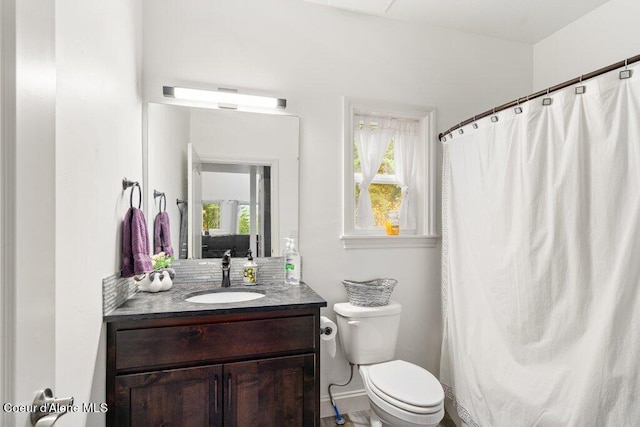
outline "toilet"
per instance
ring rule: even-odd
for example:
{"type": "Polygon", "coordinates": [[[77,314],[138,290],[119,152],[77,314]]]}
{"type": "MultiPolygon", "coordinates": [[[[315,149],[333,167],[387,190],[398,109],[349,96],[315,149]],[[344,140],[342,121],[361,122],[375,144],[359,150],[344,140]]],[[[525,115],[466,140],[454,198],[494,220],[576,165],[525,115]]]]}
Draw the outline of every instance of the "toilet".
{"type": "Polygon", "coordinates": [[[391,426],[396,427],[427,426],[437,426],[444,416],[444,392],[438,380],[428,371],[414,364],[400,360],[393,360],[394,356],[402,308],[398,302],[390,301],[388,305],[377,307],[361,307],[346,303],[336,303],[333,308],[337,316],[339,336],[348,361],[358,366],[369,400],[371,408],[371,427],[391,426]]]}

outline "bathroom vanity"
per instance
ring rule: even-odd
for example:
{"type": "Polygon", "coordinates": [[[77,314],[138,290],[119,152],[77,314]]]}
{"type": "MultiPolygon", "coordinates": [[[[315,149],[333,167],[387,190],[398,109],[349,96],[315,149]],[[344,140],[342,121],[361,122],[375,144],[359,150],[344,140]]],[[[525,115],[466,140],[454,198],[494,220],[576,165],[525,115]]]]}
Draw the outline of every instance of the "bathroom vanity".
{"type": "MultiPolygon", "coordinates": [[[[277,425],[310,426],[319,425],[319,322],[320,308],[327,305],[308,285],[286,286],[282,284],[260,285],[253,288],[266,296],[257,300],[219,304],[201,304],[184,301],[189,295],[214,289],[212,285],[184,283],[165,293],[153,294],[139,293],[104,318],[107,323],[107,426],[272,426],[277,425]]],[[[235,290],[248,290],[239,285],[235,290]]]]}

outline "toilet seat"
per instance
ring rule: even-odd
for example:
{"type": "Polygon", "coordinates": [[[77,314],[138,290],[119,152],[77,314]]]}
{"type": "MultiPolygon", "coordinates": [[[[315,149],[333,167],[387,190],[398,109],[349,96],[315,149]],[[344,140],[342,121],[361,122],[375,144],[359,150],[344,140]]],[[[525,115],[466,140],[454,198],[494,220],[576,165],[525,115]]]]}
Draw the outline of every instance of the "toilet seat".
{"type": "Polygon", "coordinates": [[[407,412],[418,415],[426,415],[436,413],[443,409],[444,392],[438,380],[428,371],[418,366],[402,360],[395,360],[378,364],[359,366],[363,379],[371,392],[379,399],[388,405],[407,412]]]}

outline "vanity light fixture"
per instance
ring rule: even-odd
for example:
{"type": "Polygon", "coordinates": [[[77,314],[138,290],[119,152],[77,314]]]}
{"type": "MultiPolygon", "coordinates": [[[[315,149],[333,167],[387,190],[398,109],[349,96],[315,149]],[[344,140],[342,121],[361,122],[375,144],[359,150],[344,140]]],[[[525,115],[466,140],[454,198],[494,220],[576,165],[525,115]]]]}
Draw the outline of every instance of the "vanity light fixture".
{"type": "Polygon", "coordinates": [[[226,90],[206,90],[167,86],[163,86],[163,95],[166,97],[172,97],[178,99],[209,102],[227,105],[266,108],[275,108],[286,109],[286,99],[271,97],[241,94],[234,91],[226,90]]]}

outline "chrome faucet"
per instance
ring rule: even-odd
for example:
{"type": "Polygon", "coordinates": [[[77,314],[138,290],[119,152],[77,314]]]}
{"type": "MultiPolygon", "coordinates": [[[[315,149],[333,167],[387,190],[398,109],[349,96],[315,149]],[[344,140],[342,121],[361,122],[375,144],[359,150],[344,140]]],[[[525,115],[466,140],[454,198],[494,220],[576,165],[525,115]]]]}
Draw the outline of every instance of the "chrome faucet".
{"type": "Polygon", "coordinates": [[[224,254],[222,260],[222,287],[225,288],[230,287],[230,271],[231,251],[227,250],[224,254]]]}

